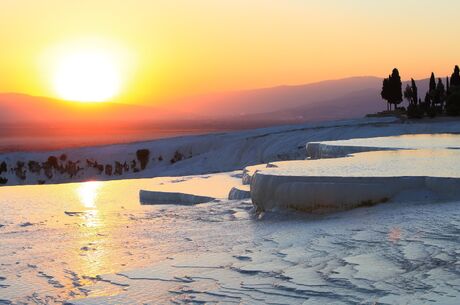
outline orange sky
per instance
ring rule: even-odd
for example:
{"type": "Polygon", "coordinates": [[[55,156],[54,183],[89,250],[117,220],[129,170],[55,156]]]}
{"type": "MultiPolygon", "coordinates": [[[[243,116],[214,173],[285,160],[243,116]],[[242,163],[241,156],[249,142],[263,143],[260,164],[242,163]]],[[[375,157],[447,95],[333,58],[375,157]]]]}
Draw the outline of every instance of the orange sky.
{"type": "Polygon", "coordinates": [[[460,0],[391,0],[381,1],[359,0],[303,0],[261,0],[203,1],[91,0],[73,1],[51,0],[2,0],[0,7],[0,92],[17,92],[56,97],[51,78],[55,58],[73,48],[96,46],[109,50],[116,60],[122,75],[121,88],[117,100],[132,103],[153,103],[178,97],[224,91],[274,86],[284,84],[300,84],[323,80],[362,75],[386,76],[397,65],[403,77],[426,78],[432,70],[443,76],[449,74],[455,64],[460,64],[460,41],[458,37],[460,0]]]}

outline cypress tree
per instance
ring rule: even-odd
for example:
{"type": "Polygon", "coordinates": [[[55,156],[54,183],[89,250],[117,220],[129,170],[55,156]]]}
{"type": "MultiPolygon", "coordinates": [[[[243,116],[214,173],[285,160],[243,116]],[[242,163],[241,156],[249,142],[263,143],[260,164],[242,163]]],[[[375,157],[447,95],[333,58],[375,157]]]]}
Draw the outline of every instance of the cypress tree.
{"type": "Polygon", "coordinates": [[[390,80],[391,99],[390,103],[394,104],[396,109],[397,105],[401,103],[403,99],[402,88],[402,84],[398,69],[394,68],[391,75],[390,80]]]}
{"type": "Polygon", "coordinates": [[[429,86],[429,92],[431,92],[435,90],[436,90],[436,82],[434,73],[432,72],[431,74],[429,86]]]}
{"type": "Polygon", "coordinates": [[[449,77],[446,77],[446,95],[449,95],[450,91],[449,84],[449,77]]]}
{"type": "Polygon", "coordinates": [[[425,112],[428,112],[431,106],[431,97],[429,93],[427,92],[424,99],[424,108],[425,112]]]}
{"type": "Polygon", "coordinates": [[[426,114],[430,117],[435,117],[436,115],[435,100],[434,102],[433,95],[428,92],[427,91],[425,98],[425,110],[426,114]]]}
{"type": "Polygon", "coordinates": [[[407,84],[403,94],[405,99],[408,101],[409,105],[412,105],[413,103],[413,92],[412,87],[408,84],[407,84]]]}
{"type": "Polygon", "coordinates": [[[460,115],[460,70],[458,66],[455,66],[454,71],[450,79],[449,94],[446,105],[446,111],[448,115],[452,115],[456,116],[460,115]]]}
{"type": "Polygon", "coordinates": [[[459,89],[457,87],[460,87],[460,70],[458,65],[456,65],[454,69],[454,71],[451,77],[450,82],[450,87],[453,91],[454,87],[456,87],[455,89],[459,89]]]}
{"type": "Polygon", "coordinates": [[[392,72],[392,73],[389,77],[384,79],[383,82],[381,94],[381,97],[387,101],[387,109],[391,110],[391,104],[395,104],[395,107],[403,101],[402,84],[399,72],[395,67],[392,72]]]}
{"type": "Polygon", "coordinates": [[[411,79],[411,85],[407,84],[406,89],[404,93],[405,98],[409,100],[409,105],[407,109],[407,116],[410,118],[420,118],[422,117],[424,112],[422,108],[421,101],[419,104],[418,101],[419,101],[418,96],[418,89],[414,80],[415,79],[411,79]]]}
{"type": "Polygon", "coordinates": [[[460,115],[460,91],[455,91],[454,93],[453,91],[447,100],[446,107],[446,112],[447,114],[452,116],[456,116],[460,115]]]}
{"type": "Polygon", "coordinates": [[[440,104],[440,108],[439,111],[442,112],[444,108],[445,94],[445,88],[443,83],[442,82],[441,78],[439,78],[438,81],[436,88],[436,96],[438,104],[440,104]]]}
{"type": "Polygon", "coordinates": [[[417,105],[418,97],[418,89],[415,82],[413,78],[411,80],[411,86],[413,97],[413,102],[416,106],[417,105]]]}
{"type": "Polygon", "coordinates": [[[389,78],[385,78],[383,81],[381,95],[382,99],[386,100],[387,102],[387,111],[391,109],[389,109],[390,103],[389,105],[390,97],[389,79],[390,79],[391,76],[389,76],[389,78]]]}
{"type": "Polygon", "coordinates": [[[445,88],[443,83],[440,77],[438,80],[438,82],[436,88],[436,89],[440,95],[441,96],[443,96],[445,93],[445,88]]]}

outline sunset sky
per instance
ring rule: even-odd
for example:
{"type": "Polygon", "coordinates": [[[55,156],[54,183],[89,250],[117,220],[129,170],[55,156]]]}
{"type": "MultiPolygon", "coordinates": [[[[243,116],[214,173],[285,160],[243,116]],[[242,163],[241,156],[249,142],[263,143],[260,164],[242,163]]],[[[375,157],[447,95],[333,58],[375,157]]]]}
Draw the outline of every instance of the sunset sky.
{"type": "MultiPolygon", "coordinates": [[[[299,0],[272,1],[268,0],[195,1],[103,0],[64,1],[60,0],[2,0],[0,6],[0,92],[15,92],[62,98],[55,78],[66,59],[77,49],[107,56],[116,71],[117,79],[111,80],[117,88],[115,93],[108,88],[107,94],[115,94],[114,100],[132,103],[156,103],[180,97],[225,91],[274,86],[284,84],[301,84],[323,80],[363,75],[386,76],[396,65],[404,78],[425,78],[432,70],[441,75],[449,74],[455,64],[460,64],[460,41],[458,37],[460,0],[389,0],[381,1],[359,0],[325,0],[321,1],[299,0]]],[[[99,57],[90,55],[91,60],[98,61],[99,57]]]]}

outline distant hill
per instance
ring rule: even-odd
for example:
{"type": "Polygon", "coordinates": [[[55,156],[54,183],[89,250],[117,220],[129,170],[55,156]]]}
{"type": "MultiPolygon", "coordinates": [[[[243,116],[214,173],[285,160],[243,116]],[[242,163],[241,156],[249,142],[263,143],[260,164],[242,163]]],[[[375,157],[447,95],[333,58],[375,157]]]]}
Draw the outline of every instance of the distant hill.
{"type": "MultiPolygon", "coordinates": [[[[385,103],[380,97],[382,79],[377,77],[354,77],[343,79],[326,81],[304,85],[286,86],[223,93],[189,98],[177,101],[161,108],[145,106],[110,103],[81,103],[67,102],[44,97],[38,97],[14,93],[0,94],[0,123],[49,123],[111,122],[167,124],[180,126],[197,125],[224,125],[231,129],[233,125],[243,123],[248,127],[265,126],[271,124],[278,124],[358,117],[385,109],[385,103]]],[[[419,88],[419,96],[423,99],[428,86],[429,79],[416,81],[419,88]]]]}
{"type": "MultiPolygon", "coordinates": [[[[296,86],[283,86],[261,89],[236,92],[225,94],[204,96],[187,102],[194,106],[195,110],[199,109],[203,115],[213,115],[228,120],[237,120],[257,122],[265,122],[265,124],[273,124],[296,123],[308,121],[318,121],[359,117],[386,109],[386,102],[380,98],[381,87],[383,79],[376,77],[354,77],[343,79],[325,81],[311,84],[296,86]]],[[[419,96],[423,100],[429,84],[429,79],[416,80],[419,96]]],[[[402,85],[403,90],[410,81],[404,81],[402,85]]],[[[401,105],[406,105],[405,100],[401,105]]]]}
{"type": "MultiPolygon", "coordinates": [[[[10,93],[0,94],[0,123],[59,123],[63,122],[67,123],[78,122],[136,122],[140,123],[144,122],[161,121],[168,119],[180,119],[186,115],[179,111],[175,111],[159,108],[144,106],[113,103],[80,103],[63,101],[45,97],[39,97],[22,94],[10,93]]],[[[187,117],[192,119],[200,117],[189,113],[187,117]]]]}
{"type": "Polygon", "coordinates": [[[352,92],[342,96],[328,100],[321,100],[305,105],[280,110],[276,111],[263,113],[242,115],[240,117],[248,120],[257,121],[278,121],[286,124],[293,123],[298,123],[308,121],[319,121],[339,119],[344,119],[356,117],[362,117],[370,113],[375,113],[382,110],[386,105],[379,97],[379,89],[368,89],[352,92]]]}
{"type": "MultiPolygon", "coordinates": [[[[338,99],[356,92],[368,89],[372,89],[379,92],[381,86],[382,80],[376,77],[353,77],[339,80],[329,80],[311,84],[290,86],[280,86],[269,88],[223,93],[184,99],[180,104],[182,109],[191,109],[198,110],[205,115],[230,116],[272,112],[296,107],[314,105],[319,105],[322,101],[338,99]]],[[[378,96],[374,96],[374,100],[381,98],[378,96]]]]}
{"type": "MultiPolygon", "coordinates": [[[[355,91],[349,92],[350,87],[344,90],[346,93],[337,97],[328,99],[323,97],[295,107],[289,108],[287,107],[283,109],[275,111],[262,113],[243,115],[247,120],[268,121],[281,121],[285,123],[297,123],[307,121],[320,121],[338,119],[344,119],[356,117],[361,117],[367,114],[379,112],[386,108],[386,103],[380,96],[382,80],[378,78],[376,84],[373,77],[365,80],[357,86],[363,85],[364,89],[355,89],[355,91]],[[374,87],[365,88],[370,85],[374,87]]],[[[429,85],[429,79],[416,80],[419,97],[423,100],[428,89],[429,85]]],[[[356,83],[352,82],[360,79],[356,78],[347,84],[355,88],[356,83]]],[[[406,80],[402,85],[402,90],[404,91],[405,86],[411,82],[406,80]]],[[[323,87],[322,90],[328,90],[328,87],[323,87]]],[[[402,106],[408,104],[404,100],[402,106]]],[[[326,97],[329,95],[325,93],[326,97]]]]}

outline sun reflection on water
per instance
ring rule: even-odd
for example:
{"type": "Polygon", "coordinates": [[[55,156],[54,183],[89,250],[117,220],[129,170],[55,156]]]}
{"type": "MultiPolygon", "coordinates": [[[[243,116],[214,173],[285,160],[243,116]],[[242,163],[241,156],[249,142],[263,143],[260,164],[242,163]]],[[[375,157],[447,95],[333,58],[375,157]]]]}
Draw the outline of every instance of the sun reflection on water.
{"type": "Polygon", "coordinates": [[[110,227],[106,222],[107,215],[101,209],[102,207],[98,205],[99,198],[103,183],[99,181],[89,181],[80,184],[75,190],[81,206],[85,208],[84,212],[80,216],[79,232],[78,236],[80,237],[76,246],[77,256],[79,263],[79,269],[82,270],[83,274],[91,277],[111,271],[110,262],[111,253],[107,253],[106,247],[110,244],[110,227]]]}
{"type": "Polygon", "coordinates": [[[90,182],[85,182],[80,185],[76,190],[81,202],[86,208],[91,209],[96,207],[96,201],[98,193],[99,188],[100,188],[102,183],[99,181],[88,181],[90,182]]]}
{"type": "MultiPolygon", "coordinates": [[[[66,207],[67,211],[75,212],[70,214],[64,214],[68,224],[67,228],[72,229],[72,241],[67,253],[71,253],[72,259],[68,259],[66,268],[78,274],[80,285],[91,285],[100,275],[115,273],[123,269],[129,264],[133,266],[138,265],[137,253],[130,247],[140,241],[133,239],[133,232],[130,225],[133,221],[131,217],[138,211],[124,208],[131,203],[131,207],[138,208],[137,193],[130,197],[131,191],[139,187],[139,181],[115,181],[111,182],[103,181],[91,181],[66,185],[73,194],[73,202],[66,207]]],[[[91,291],[91,296],[108,295],[119,293],[120,287],[113,286],[105,288],[101,291],[91,291]]]]}

